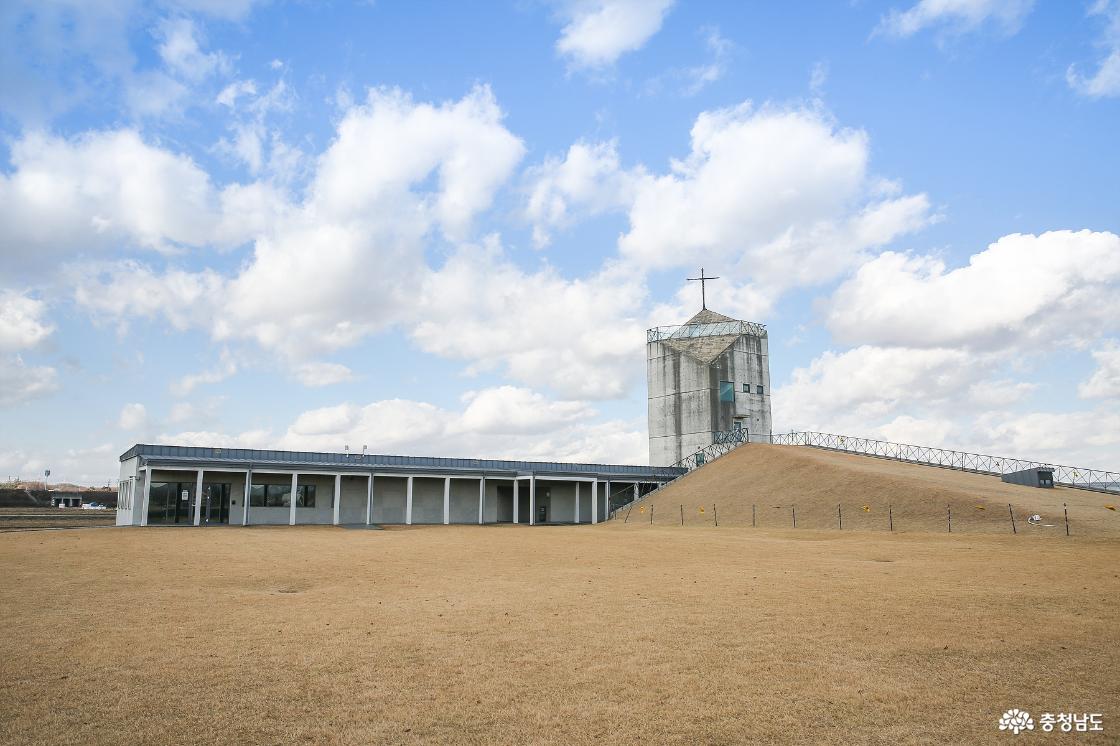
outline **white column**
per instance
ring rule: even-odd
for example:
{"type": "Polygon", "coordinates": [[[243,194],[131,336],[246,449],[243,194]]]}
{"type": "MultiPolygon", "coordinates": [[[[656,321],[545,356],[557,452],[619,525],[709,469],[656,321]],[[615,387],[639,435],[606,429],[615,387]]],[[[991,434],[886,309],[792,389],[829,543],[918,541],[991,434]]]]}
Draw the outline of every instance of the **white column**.
{"type": "Polygon", "coordinates": [[[484,507],[486,484],[485,475],[480,478],[479,498],[478,521],[479,525],[484,524],[484,507]]]}
{"type": "Polygon", "coordinates": [[[370,525],[371,521],[372,505],[373,483],[374,477],[372,473],[367,476],[367,498],[365,514],[365,521],[366,525],[370,525]]]}
{"type": "Polygon", "coordinates": [[[203,477],[204,470],[199,468],[197,471],[195,491],[195,506],[193,523],[196,526],[200,525],[203,477]]]}
{"type": "Polygon", "coordinates": [[[536,514],[535,491],[535,476],[531,475],[529,479],[529,485],[530,489],[529,494],[529,510],[530,514],[529,519],[529,524],[534,526],[536,514]]]}
{"type": "Polygon", "coordinates": [[[150,495],[152,476],[152,470],[149,466],[144,473],[144,484],[142,506],[141,521],[140,525],[144,526],[148,525],[148,518],[150,495]]]}
{"type": "Polygon", "coordinates": [[[639,484],[635,482],[634,486],[633,497],[633,501],[637,501],[639,498],[639,484]]]}
{"type": "Polygon", "coordinates": [[[336,474],[335,477],[333,506],[333,514],[332,519],[333,525],[339,525],[340,521],[341,486],[342,474],[336,474]]]}
{"type": "Polygon", "coordinates": [[[296,525],[296,500],[298,488],[298,474],[293,472],[291,482],[290,506],[289,525],[296,525]]]}
{"type": "Polygon", "coordinates": [[[243,520],[242,525],[245,526],[249,525],[249,514],[251,490],[251,481],[252,473],[251,468],[245,473],[245,487],[243,499],[243,520]]]}
{"type": "Polygon", "coordinates": [[[412,525],[413,493],[413,476],[407,476],[406,493],[406,512],[405,521],[407,525],[412,525]]]}
{"type": "Polygon", "coordinates": [[[446,525],[450,523],[450,487],[451,481],[450,477],[445,477],[444,482],[443,509],[443,523],[446,525]]]}
{"type": "Polygon", "coordinates": [[[592,504],[591,508],[592,516],[592,523],[594,524],[598,522],[598,480],[597,478],[592,481],[592,504]]]}
{"type": "Polygon", "coordinates": [[[513,524],[519,524],[519,480],[515,475],[513,483],[513,524]]]}
{"type": "MultiPolygon", "coordinates": [[[[609,508],[610,498],[612,486],[610,481],[606,479],[605,485],[604,500],[603,498],[604,508],[604,515],[605,517],[609,512],[609,508]]],[[[604,520],[607,520],[604,516],[604,520]]]]}
{"type": "Polygon", "coordinates": [[[578,480],[575,484],[576,488],[575,497],[574,520],[577,525],[580,520],[580,488],[581,484],[578,480]]]}

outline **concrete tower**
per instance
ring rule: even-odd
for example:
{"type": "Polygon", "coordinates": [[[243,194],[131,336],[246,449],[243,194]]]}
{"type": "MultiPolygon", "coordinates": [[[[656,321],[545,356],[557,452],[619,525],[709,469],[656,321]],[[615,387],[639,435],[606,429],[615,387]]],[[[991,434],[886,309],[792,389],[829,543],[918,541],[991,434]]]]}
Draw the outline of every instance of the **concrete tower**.
{"type": "Polygon", "coordinates": [[[647,331],[647,373],[650,464],[656,466],[670,465],[713,443],[717,433],[739,429],[753,440],[768,438],[772,429],[767,332],[764,325],[732,319],[705,308],[682,326],[658,327],[647,331]]]}

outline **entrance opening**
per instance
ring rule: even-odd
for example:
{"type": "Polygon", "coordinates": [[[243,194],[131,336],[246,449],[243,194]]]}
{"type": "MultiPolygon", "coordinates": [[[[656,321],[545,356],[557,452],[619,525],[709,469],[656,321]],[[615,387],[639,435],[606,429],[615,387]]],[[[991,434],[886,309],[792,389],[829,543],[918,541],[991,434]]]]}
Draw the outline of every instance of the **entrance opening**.
{"type": "Polygon", "coordinates": [[[206,525],[228,524],[229,520],[231,484],[227,483],[203,483],[200,524],[206,525]]]}
{"type": "Polygon", "coordinates": [[[152,482],[149,491],[149,503],[147,523],[153,525],[193,524],[193,503],[194,483],[172,482],[152,482]]]}
{"type": "Polygon", "coordinates": [[[496,485],[497,504],[496,507],[496,523],[512,523],[513,519],[513,489],[512,485],[496,485]]]}

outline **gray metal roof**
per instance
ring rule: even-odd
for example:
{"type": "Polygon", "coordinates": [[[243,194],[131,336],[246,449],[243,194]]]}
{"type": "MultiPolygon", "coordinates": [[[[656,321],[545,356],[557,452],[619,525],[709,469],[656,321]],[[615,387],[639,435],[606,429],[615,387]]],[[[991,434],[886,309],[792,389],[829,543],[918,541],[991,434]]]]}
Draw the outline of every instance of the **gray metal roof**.
{"type": "Polygon", "coordinates": [[[473,473],[498,472],[606,475],[656,481],[675,478],[686,470],[676,467],[478,459],[356,454],[321,452],[298,452],[278,450],[237,449],[165,445],[137,444],[120,456],[122,462],[135,457],[154,463],[186,463],[216,466],[254,466],[280,468],[330,468],[340,471],[366,472],[376,470],[407,472],[456,471],[473,473]]]}

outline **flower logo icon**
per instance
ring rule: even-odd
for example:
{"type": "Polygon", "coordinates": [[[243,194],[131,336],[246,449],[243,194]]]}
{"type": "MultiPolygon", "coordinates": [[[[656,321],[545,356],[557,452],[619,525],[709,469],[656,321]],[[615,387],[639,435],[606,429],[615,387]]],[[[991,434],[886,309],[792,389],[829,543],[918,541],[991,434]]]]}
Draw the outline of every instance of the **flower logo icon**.
{"type": "Polygon", "coordinates": [[[1020,732],[1034,729],[1034,723],[1028,712],[1016,708],[1012,708],[1005,712],[999,720],[999,730],[1010,730],[1014,735],[1018,735],[1020,732]]]}

